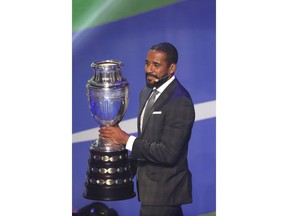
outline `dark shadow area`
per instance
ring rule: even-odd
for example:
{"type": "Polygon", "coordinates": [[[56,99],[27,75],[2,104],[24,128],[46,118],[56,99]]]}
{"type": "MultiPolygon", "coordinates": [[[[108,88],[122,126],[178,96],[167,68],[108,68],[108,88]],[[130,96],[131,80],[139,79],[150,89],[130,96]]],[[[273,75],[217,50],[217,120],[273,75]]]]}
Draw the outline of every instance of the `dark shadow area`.
{"type": "Polygon", "coordinates": [[[72,216],[119,216],[117,212],[117,211],[113,210],[115,209],[110,208],[106,205],[102,203],[96,202],[94,202],[80,209],[79,211],[75,212],[72,213],[72,216]]]}

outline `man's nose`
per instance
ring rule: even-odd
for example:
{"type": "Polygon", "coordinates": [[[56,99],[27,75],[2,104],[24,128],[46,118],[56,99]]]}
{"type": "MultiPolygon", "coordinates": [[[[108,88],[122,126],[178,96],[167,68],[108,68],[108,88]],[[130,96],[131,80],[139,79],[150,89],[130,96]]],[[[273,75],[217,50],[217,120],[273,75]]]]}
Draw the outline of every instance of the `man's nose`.
{"type": "Polygon", "coordinates": [[[153,65],[147,65],[146,67],[146,71],[147,73],[151,73],[154,72],[154,68],[153,65]]]}

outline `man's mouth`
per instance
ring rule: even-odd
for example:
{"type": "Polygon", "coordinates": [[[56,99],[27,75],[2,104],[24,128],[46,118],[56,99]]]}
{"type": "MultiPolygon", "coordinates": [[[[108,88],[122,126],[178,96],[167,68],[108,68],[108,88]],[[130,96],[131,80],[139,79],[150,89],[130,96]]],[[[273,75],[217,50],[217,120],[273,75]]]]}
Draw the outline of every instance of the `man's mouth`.
{"type": "Polygon", "coordinates": [[[157,75],[151,74],[147,74],[146,72],[146,77],[147,79],[151,78],[149,79],[154,78],[158,79],[156,78],[158,78],[157,75]]]}

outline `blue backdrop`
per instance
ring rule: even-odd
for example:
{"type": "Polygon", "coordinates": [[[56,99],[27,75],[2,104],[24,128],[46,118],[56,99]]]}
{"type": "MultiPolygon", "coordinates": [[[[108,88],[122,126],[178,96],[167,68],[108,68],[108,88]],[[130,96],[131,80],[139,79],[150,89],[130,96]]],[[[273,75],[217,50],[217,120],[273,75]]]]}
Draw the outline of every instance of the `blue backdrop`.
{"type": "MultiPolygon", "coordinates": [[[[216,98],[216,38],[215,29],[216,5],[215,0],[191,0],[180,2],[138,15],[116,21],[103,25],[87,29],[73,33],[73,43],[72,106],[72,127],[73,135],[89,130],[98,126],[89,113],[85,86],[92,73],[90,65],[94,60],[116,59],[125,63],[121,74],[128,80],[130,87],[128,109],[122,121],[136,118],[138,110],[138,96],[141,89],[145,84],[144,69],[144,62],[148,49],[155,43],[167,41],[175,45],[179,53],[179,59],[176,76],[190,93],[196,106],[196,120],[189,145],[189,164],[193,177],[193,203],[183,206],[184,215],[192,216],[216,211],[216,115],[205,115],[208,110],[203,110],[201,104],[208,102],[215,104],[216,98]]],[[[85,175],[88,165],[89,149],[92,139],[85,138],[80,141],[73,139],[72,172],[72,205],[75,210],[79,209],[92,202],[82,197],[84,189],[85,175]]],[[[121,215],[138,215],[140,205],[136,197],[132,199],[120,201],[103,202],[117,211],[121,215]]],[[[208,106],[208,109],[215,109],[215,106],[208,106]]],[[[131,125],[133,129],[137,125],[131,125]]]]}

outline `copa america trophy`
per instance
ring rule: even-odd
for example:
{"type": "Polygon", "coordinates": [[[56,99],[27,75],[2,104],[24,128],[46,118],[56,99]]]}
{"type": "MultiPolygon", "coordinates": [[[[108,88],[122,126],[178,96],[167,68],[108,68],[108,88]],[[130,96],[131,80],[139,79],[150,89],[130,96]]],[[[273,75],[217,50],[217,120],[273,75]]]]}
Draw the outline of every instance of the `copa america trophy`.
{"type": "MultiPolygon", "coordinates": [[[[86,174],[85,188],[83,196],[88,199],[99,200],[121,200],[131,198],[135,196],[134,187],[130,163],[128,159],[128,152],[123,145],[117,145],[99,138],[90,146],[89,151],[90,157],[88,161],[88,170],[86,174]]],[[[129,85],[125,78],[121,77],[121,70],[123,66],[122,62],[115,60],[106,60],[104,61],[97,61],[92,63],[91,66],[93,68],[94,72],[91,78],[88,82],[86,86],[89,107],[92,117],[98,122],[100,126],[117,126],[122,119],[126,111],[128,103],[128,95],[129,85]]]]}

